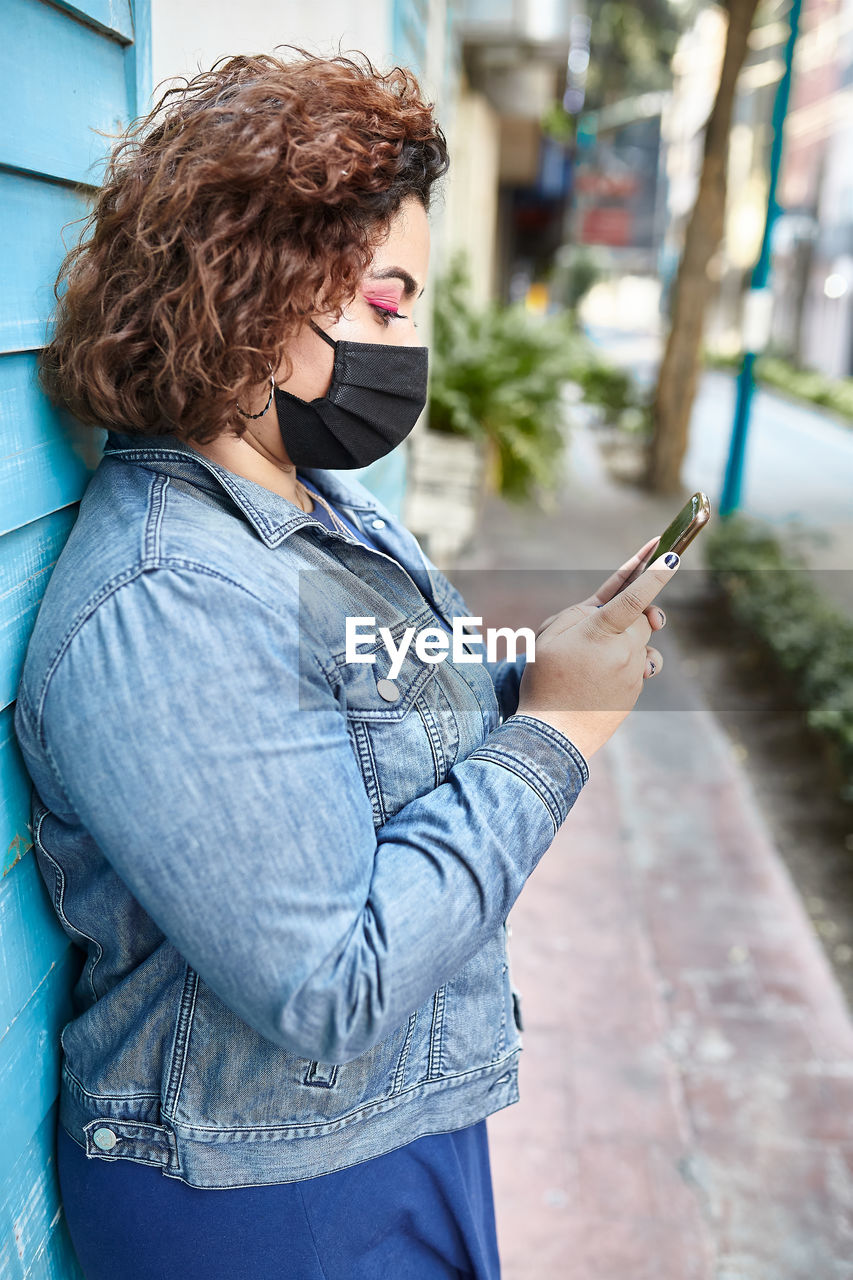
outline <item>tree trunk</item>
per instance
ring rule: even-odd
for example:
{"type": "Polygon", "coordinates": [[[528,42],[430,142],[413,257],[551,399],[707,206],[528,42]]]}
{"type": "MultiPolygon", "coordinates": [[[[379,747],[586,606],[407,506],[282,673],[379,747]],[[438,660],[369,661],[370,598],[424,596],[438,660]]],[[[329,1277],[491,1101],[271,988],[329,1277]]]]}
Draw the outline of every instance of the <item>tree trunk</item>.
{"type": "Polygon", "coordinates": [[[736,84],[747,50],[747,43],[758,0],[727,0],[729,20],[719,86],[705,129],[703,162],[696,201],[687,227],[683,252],[674,289],[671,326],[658,378],[653,405],[654,429],[649,451],[646,479],[648,487],[663,494],[679,490],[681,466],[687,445],[689,423],[700,366],[704,316],[711,288],[707,267],[723,236],[726,199],[728,146],[736,84]]]}

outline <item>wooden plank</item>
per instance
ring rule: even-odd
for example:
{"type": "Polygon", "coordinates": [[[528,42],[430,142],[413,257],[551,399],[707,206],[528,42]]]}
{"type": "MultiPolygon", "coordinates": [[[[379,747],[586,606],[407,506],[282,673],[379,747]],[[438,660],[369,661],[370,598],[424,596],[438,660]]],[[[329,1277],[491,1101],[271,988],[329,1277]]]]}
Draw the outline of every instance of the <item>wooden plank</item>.
{"type": "Polygon", "coordinates": [[[113,142],[94,131],[121,132],[129,120],[124,50],[117,42],[71,18],[67,13],[37,0],[3,0],[4,37],[0,47],[0,164],[75,182],[98,184],[104,171],[100,163],[113,142]]]}
{"type": "Polygon", "coordinates": [[[47,1234],[42,1241],[32,1263],[23,1273],[22,1280],[85,1280],[73,1249],[64,1214],[50,1222],[47,1234]]]}
{"type": "Polygon", "coordinates": [[[79,238],[83,225],[76,221],[88,213],[87,201],[74,189],[19,173],[0,171],[0,241],[9,257],[3,271],[3,301],[0,316],[0,352],[31,350],[44,344],[46,324],[54,308],[53,284],[65,252],[63,233],[69,249],[79,238]],[[26,252],[17,252],[17,247],[26,245],[26,252]]]}
{"type": "Polygon", "coordinates": [[[126,44],[132,42],[134,35],[130,0],[87,0],[83,3],[73,3],[69,0],[51,0],[52,4],[96,29],[126,44]]]}
{"type": "Polygon", "coordinates": [[[55,1151],[58,1106],[55,1102],[42,1121],[32,1139],[11,1164],[0,1186],[0,1275],[6,1280],[83,1280],[61,1210],[55,1151]]]}
{"type": "Polygon", "coordinates": [[[59,962],[52,967],[21,1012],[0,1040],[0,1058],[3,1064],[3,1105],[0,1111],[0,1181],[5,1181],[11,1165],[32,1140],[58,1093],[60,1066],[60,1032],[73,1015],[71,991],[79,970],[79,954],[70,946],[59,962]]]}
{"type": "Polygon", "coordinates": [[[83,1280],[60,1206],[59,1181],[56,1175],[56,1104],[42,1121],[32,1139],[14,1161],[0,1186],[0,1275],[11,1280],[31,1280],[37,1276],[46,1280],[83,1280]]]}
{"type": "Polygon", "coordinates": [[[16,698],[27,645],[47,582],[75,521],[78,507],[74,504],[0,537],[0,711],[16,698]]]}
{"type": "Polygon", "coordinates": [[[92,472],[98,464],[106,438],[106,430],[81,426],[66,412],[52,405],[36,384],[35,353],[19,353],[0,357],[0,534],[19,527],[80,499],[92,472]]]}
{"type": "Polygon", "coordinates": [[[14,704],[0,711],[0,850],[3,856],[2,874],[4,878],[32,847],[31,816],[31,801],[32,783],[26,770],[14,730],[14,704]]]}
{"type": "Polygon", "coordinates": [[[132,74],[129,78],[134,90],[134,101],[129,105],[132,115],[139,116],[145,114],[152,104],[153,90],[153,56],[152,43],[151,0],[133,0],[135,35],[134,43],[128,52],[132,74]]]}
{"type": "MultiPolygon", "coordinates": [[[[4,941],[0,962],[0,1034],[4,1033],[19,1014],[52,967],[62,960],[67,949],[72,946],[60,924],[34,856],[27,856],[0,882],[0,936],[4,941]]],[[[78,969],[84,962],[84,953],[76,947],[74,954],[78,969]]]]}
{"type": "Polygon", "coordinates": [[[31,850],[31,787],[14,732],[14,702],[25,651],[46,583],[76,518],[77,504],[100,458],[106,432],[81,426],[49,403],[35,382],[35,349],[42,345],[53,304],[52,286],[65,249],[79,236],[91,188],[100,182],[106,155],[147,94],[150,83],[150,8],[147,0],[137,0],[136,15],[143,44],[133,45],[132,0],[2,0],[3,41],[0,45],[0,270],[0,353],[0,387],[0,540],[0,852],[4,860],[0,885],[0,1066],[4,1105],[0,1114],[0,1275],[5,1280],[83,1280],[61,1208],[55,1156],[61,1027],[72,1017],[71,991],[84,958],[62,931],[31,850]]]}
{"type": "Polygon", "coordinates": [[[428,33],[428,0],[394,0],[392,12],[392,43],[393,57],[397,63],[410,68],[419,75],[425,71],[428,33]]]}

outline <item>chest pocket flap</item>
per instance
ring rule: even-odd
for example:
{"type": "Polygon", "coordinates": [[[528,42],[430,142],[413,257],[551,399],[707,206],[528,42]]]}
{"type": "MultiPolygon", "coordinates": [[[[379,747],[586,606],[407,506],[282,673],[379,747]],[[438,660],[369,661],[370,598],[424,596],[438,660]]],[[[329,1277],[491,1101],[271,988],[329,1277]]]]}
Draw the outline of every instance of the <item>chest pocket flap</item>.
{"type": "Polygon", "coordinates": [[[417,615],[387,627],[394,650],[389,650],[379,633],[380,621],[374,626],[362,625],[355,655],[362,661],[347,661],[346,650],[332,656],[333,678],[344,696],[347,718],[367,723],[403,720],[418,696],[435,677],[437,664],[424,661],[415,653],[415,640],[417,632],[430,626],[433,614],[427,609],[417,615]],[[409,628],[414,631],[396,674],[392,674],[396,654],[409,628]]]}

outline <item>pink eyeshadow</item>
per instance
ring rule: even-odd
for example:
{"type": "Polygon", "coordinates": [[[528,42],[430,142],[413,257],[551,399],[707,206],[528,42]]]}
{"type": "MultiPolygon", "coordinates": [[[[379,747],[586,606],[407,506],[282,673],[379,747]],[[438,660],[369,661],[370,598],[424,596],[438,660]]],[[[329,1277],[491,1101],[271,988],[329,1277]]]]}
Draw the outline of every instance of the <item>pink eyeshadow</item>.
{"type": "Polygon", "coordinates": [[[370,303],[384,307],[391,310],[397,310],[399,306],[399,296],[390,294],[386,295],[372,293],[365,293],[365,299],[370,303]]]}

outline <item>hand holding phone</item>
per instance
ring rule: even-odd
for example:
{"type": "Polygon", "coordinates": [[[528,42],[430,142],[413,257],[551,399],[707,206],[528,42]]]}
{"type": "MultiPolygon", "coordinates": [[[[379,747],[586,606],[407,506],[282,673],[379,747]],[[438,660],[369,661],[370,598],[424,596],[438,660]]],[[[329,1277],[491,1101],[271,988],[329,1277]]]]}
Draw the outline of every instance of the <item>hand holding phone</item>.
{"type": "Polygon", "coordinates": [[[700,490],[692,495],[658,539],[652,541],[642,550],[639,562],[618,588],[617,593],[636,580],[652,561],[669,552],[674,552],[680,556],[686,548],[710,519],[710,503],[706,494],[700,490]]]}
{"type": "Polygon", "coordinates": [[[678,567],[678,558],[664,555],[653,561],[632,594],[615,593],[602,602],[603,589],[586,601],[555,614],[537,630],[535,660],[528,656],[519,687],[518,713],[540,718],[565,734],[588,760],[609,738],[635,704],[645,679],[660,669],[661,655],[647,643],[654,628],[650,619],[653,601],[678,567]]]}
{"type": "MultiPolygon", "coordinates": [[[[670,552],[680,555],[710,518],[710,503],[705,492],[695,492],[660,537],[653,537],[627,561],[611,574],[595,593],[582,602],[581,608],[600,608],[616,596],[645,571],[653,561],[670,552]]],[[[663,625],[661,621],[655,621],[657,611],[649,609],[648,619],[653,631],[663,625]]],[[[555,613],[546,618],[538,627],[536,635],[541,634],[559,614],[555,613]]]]}

